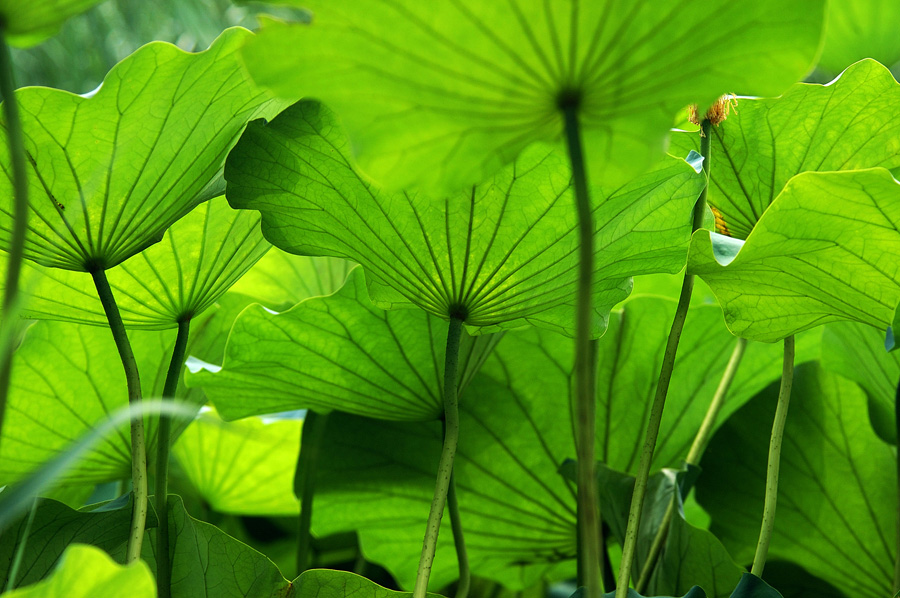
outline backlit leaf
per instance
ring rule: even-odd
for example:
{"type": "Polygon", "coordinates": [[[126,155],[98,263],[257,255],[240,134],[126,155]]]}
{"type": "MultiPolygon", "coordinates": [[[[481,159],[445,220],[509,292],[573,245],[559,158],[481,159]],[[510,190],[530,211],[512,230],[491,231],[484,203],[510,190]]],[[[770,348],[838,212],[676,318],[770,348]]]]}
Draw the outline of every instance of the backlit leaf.
{"type": "Polygon", "coordinates": [[[3,23],[4,34],[12,45],[24,47],[31,46],[40,42],[56,33],[65,20],[85,11],[103,0],[36,0],[25,2],[18,0],[0,0],[0,19],[3,23]]]}
{"type": "Polygon", "coordinates": [[[883,329],[890,324],[900,297],[900,262],[894,258],[900,249],[900,185],[887,170],[876,168],[870,170],[800,174],[792,179],[755,226],[745,242],[705,231],[697,231],[692,241],[688,267],[710,285],[725,313],[726,323],[733,333],[751,339],[771,342],[827,322],[845,320],[861,322],[883,329]]]}
{"type": "Polygon", "coordinates": [[[562,105],[575,104],[581,121],[591,180],[616,188],[660,158],[673,114],[691,102],[707,104],[728,91],[773,97],[809,70],[819,47],[824,7],[822,0],[800,0],[787,4],[773,0],[737,4],[724,0],[695,3],[678,1],[596,2],[521,0],[500,3],[463,0],[437,2],[360,0],[328,1],[293,0],[315,12],[311,25],[270,23],[242,54],[256,81],[289,98],[316,97],[334,109],[349,129],[355,155],[366,173],[396,189],[415,183],[452,191],[481,182],[514,159],[533,141],[553,141],[563,134],[562,105]]]}
{"type": "MultiPolygon", "coordinates": [[[[463,317],[468,325],[485,333],[532,323],[570,333],[574,320],[573,298],[577,280],[577,235],[567,159],[541,146],[525,152],[516,163],[487,182],[446,198],[376,189],[351,169],[348,143],[335,117],[317,102],[303,101],[291,107],[270,123],[253,122],[226,163],[227,197],[233,206],[262,211],[265,238],[292,254],[340,256],[364,265],[374,304],[386,308],[413,304],[441,318],[463,317]]],[[[627,295],[632,274],[678,271],[683,265],[685,241],[690,229],[689,214],[703,181],[686,162],[668,157],[651,172],[619,189],[595,189],[596,239],[593,334],[601,335],[609,308],[627,295]]]]}
{"type": "MultiPolygon", "coordinates": [[[[186,53],[172,45],[157,42],[146,45],[111,69],[99,91],[89,98],[50,88],[23,88],[16,93],[25,134],[31,215],[24,256],[44,266],[82,271],[111,268],[159,240],[167,228],[195,206],[205,186],[221,168],[226,154],[250,119],[275,113],[283,106],[252,86],[237,60],[236,51],[251,34],[243,29],[231,29],[222,34],[207,51],[196,54],[186,53]]],[[[12,176],[8,168],[0,179],[0,245],[9,245],[13,208],[12,176]]],[[[5,136],[0,146],[0,164],[10,164],[5,136]]]]}

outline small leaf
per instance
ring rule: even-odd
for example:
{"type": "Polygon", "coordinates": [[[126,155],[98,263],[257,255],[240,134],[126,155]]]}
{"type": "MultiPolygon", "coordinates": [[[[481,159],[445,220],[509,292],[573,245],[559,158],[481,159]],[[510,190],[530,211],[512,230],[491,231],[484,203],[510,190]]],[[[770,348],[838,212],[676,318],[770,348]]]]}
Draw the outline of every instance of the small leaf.
{"type": "MultiPolygon", "coordinates": [[[[107,276],[126,327],[136,329],[159,329],[172,328],[185,319],[194,318],[206,310],[270,248],[259,230],[259,218],[255,215],[230,209],[224,198],[220,197],[201,204],[167,230],[161,242],[150,247],[108,271],[107,276]]],[[[106,326],[108,322],[91,276],[86,273],[48,268],[26,262],[24,276],[29,277],[26,287],[30,292],[23,310],[23,317],[35,319],[52,319],[106,326]]]]}
{"type": "Polygon", "coordinates": [[[265,421],[258,418],[249,418],[233,423],[225,423],[212,411],[201,413],[186,429],[172,448],[172,453],[180,465],[181,470],[201,496],[213,509],[221,513],[258,516],[283,516],[296,515],[299,511],[299,503],[293,493],[294,470],[300,449],[300,432],[302,424],[300,420],[265,421]]]}
{"type": "MultiPolygon", "coordinates": [[[[851,596],[886,596],[891,593],[897,547],[894,532],[897,519],[897,483],[891,474],[897,467],[895,450],[876,436],[867,418],[865,393],[855,384],[809,363],[796,367],[790,410],[784,435],[775,524],[768,558],[791,561],[851,596]]],[[[769,437],[778,391],[777,383],[738,411],[717,431],[701,464],[704,471],[697,484],[697,499],[712,517],[712,530],[741,561],[748,562],[753,558],[764,497],[769,437]]]]}
{"type": "MultiPolygon", "coordinates": [[[[237,319],[230,333],[222,370],[214,372],[202,370],[188,377],[188,385],[202,387],[225,420],[304,408],[327,410],[335,409],[384,419],[403,420],[437,419],[443,414],[442,389],[444,355],[448,323],[419,310],[382,311],[369,302],[362,270],[356,267],[343,288],[334,295],[310,299],[281,314],[273,314],[260,306],[251,306],[237,319]]],[[[465,337],[460,351],[461,391],[500,337],[494,336],[465,337]]]]}
{"type": "MultiPolygon", "coordinates": [[[[32,324],[14,357],[13,372],[0,451],[0,483],[7,484],[22,478],[48,460],[66,450],[71,444],[106,421],[112,412],[127,405],[124,372],[112,337],[108,329],[57,322],[43,321],[32,324]]],[[[131,448],[127,425],[103,439],[79,464],[66,474],[64,481],[71,483],[97,483],[130,478],[131,468],[131,448]]],[[[131,338],[142,377],[143,393],[149,397],[161,395],[165,370],[170,360],[174,335],[170,332],[131,332],[131,338]]],[[[155,445],[156,418],[145,416],[149,453],[155,445]]],[[[202,402],[203,395],[195,391],[181,395],[188,406],[202,402]]]]}
{"type": "MultiPolygon", "coordinates": [[[[51,572],[68,545],[73,543],[86,544],[108,551],[116,550],[127,541],[132,514],[132,496],[130,493],[101,510],[74,510],[57,501],[46,499],[38,499],[33,508],[37,509],[26,542],[16,584],[22,586],[38,582],[51,572]]],[[[15,554],[22,541],[28,515],[25,515],[5,529],[0,538],[0,579],[6,580],[15,554]]],[[[155,515],[150,511],[148,529],[156,526],[155,515]]]]}
{"type": "Polygon", "coordinates": [[[25,2],[18,0],[0,0],[0,20],[3,24],[4,35],[8,37],[9,43],[14,46],[25,47],[31,46],[41,42],[55,34],[66,20],[87,10],[103,0],[36,0],[25,2]]]}
{"type": "Polygon", "coordinates": [[[711,287],[724,311],[727,325],[734,334],[750,339],[771,342],[824,323],[840,320],[851,320],[882,328],[890,324],[900,297],[900,272],[894,259],[900,239],[900,186],[887,170],[876,168],[860,171],[805,173],[794,177],[763,215],[733,260],[724,267],[716,258],[716,247],[720,242],[733,243],[733,239],[700,230],[693,236],[688,264],[689,271],[702,277],[711,287]]]}
{"type": "MultiPolygon", "coordinates": [[[[487,333],[532,323],[571,334],[574,318],[573,297],[577,281],[577,235],[567,159],[545,147],[534,147],[489,181],[448,197],[379,190],[351,169],[348,142],[335,116],[317,102],[301,101],[269,123],[253,122],[226,162],[227,196],[233,207],[262,211],[264,235],[276,246],[295,254],[340,256],[364,265],[373,303],[385,309],[413,304],[440,318],[463,317],[468,326],[487,333]]],[[[620,188],[595,188],[596,251],[593,293],[594,314],[591,328],[595,337],[602,334],[609,309],[628,295],[631,274],[679,271],[683,266],[685,245],[690,229],[689,214],[703,181],[685,161],[667,157],[649,173],[620,188]]]]}
{"type": "MultiPolygon", "coordinates": [[[[401,592],[387,589],[359,575],[345,571],[321,569],[312,569],[304,572],[293,582],[297,598],[410,598],[412,592],[401,592]]],[[[427,593],[428,598],[441,598],[439,594],[427,593]]]]}
{"type": "Polygon", "coordinates": [[[900,354],[884,352],[883,336],[876,328],[853,322],[840,322],[826,325],[822,339],[822,366],[857,383],[865,390],[868,397],[868,413],[874,429],[884,441],[896,445],[898,441],[895,406],[898,382],[900,378],[900,354]]]}
{"type": "Polygon", "coordinates": [[[731,598],[783,598],[781,594],[760,578],[750,573],[744,573],[733,593],[731,594],[731,598]]]}
{"type": "MultiPolygon", "coordinates": [[[[720,223],[726,227],[728,236],[745,239],[770,205],[782,192],[792,177],[803,172],[848,170],[877,167],[894,168],[900,165],[900,119],[896,116],[900,107],[900,86],[887,68],[871,60],[865,60],[848,68],[834,83],[827,85],[796,84],[781,97],[773,99],[740,99],[736,110],[721,124],[712,128],[711,142],[712,168],[708,202],[718,210],[720,223]]],[[[672,144],[679,154],[697,146],[700,136],[690,133],[673,134],[672,144]]]]}
{"type": "Polygon", "coordinates": [[[563,106],[573,104],[581,121],[591,180],[615,188],[642,172],[661,157],[674,112],[693,102],[708,105],[725,91],[774,97],[808,71],[818,50],[825,7],[822,0],[799,0],[789,4],[768,0],[738,5],[726,0],[709,0],[703,4],[641,1],[628,3],[525,0],[497,3],[466,0],[436,4],[409,0],[387,3],[376,0],[292,1],[315,11],[311,25],[269,23],[242,54],[255,80],[288,98],[315,97],[330,105],[346,124],[362,169],[378,181],[398,190],[416,183],[440,191],[453,191],[482,181],[512,161],[532,142],[557,140],[563,133],[563,106]],[[701,25],[706,35],[695,35],[701,25]]]}
{"type": "MultiPolygon", "coordinates": [[[[170,554],[172,559],[172,597],[214,596],[218,598],[290,597],[291,584],[282,575],[272,561],[262,554],[210,524],[193,518],[186,512],[181,498],[170,494],[169,501],[170,554]]],[[[143,547],[142,558],[155,573],[156,533],[149,533],[143,547]]]]}
{"type": "Polygon", "coordinates": [[[120,598],[125,595],[134,598],[156,598],[156,583],[146,564],[140,561],[124,566],[118,564],[100,549],[88,545],[72,544],[61,558],[59,566],[48,579],[40,583],[5,594],[6,598],[120,598]]]}
{"type": "MultiPolygon", "coordinates": [[[[252,86],[237,60],[236,50],[252,34],[236,27],[223,33],[206,52],[188,54],[170,44],[156,42],[146,45],[111,69],[98,92],[89,98],[45,87],[22,88],[16,94],[25,133],[31,212],[24,256],[44,266],[80,271],[111,268],[160,240],[165,230],[199,203],[200,193],[221,168],[226,155],[249,119],[276,113],[283,105],[252,86]]],[[[0,226],[0,245],[9,246],[13,208],[12,184],[9,171],[0,177],[0,211],[6,222],[0,226]]],[[[9,163],[6,139],[0,145],[0,163],[9,163]]]]}

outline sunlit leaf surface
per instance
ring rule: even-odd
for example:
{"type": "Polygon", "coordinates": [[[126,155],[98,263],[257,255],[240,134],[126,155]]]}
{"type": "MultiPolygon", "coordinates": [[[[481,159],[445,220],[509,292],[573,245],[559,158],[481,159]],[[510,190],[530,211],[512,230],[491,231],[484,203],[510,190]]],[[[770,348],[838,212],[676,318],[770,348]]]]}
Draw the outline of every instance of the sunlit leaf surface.
{"type": "Polygon", "coordinates": [[[698,231],[692,241],[688,269],[708,282],[725,312],[726,323],[733,333],[753,340],[774,341],[818,325],[837,320],[859,321],[883,329],[891,323],[900,297],[900,262],[895,258],[900,247],[900,185],[887,170],[877,168],[868,170],[801,174],[793,178],[757,223],[745,242],[705,231],[698,231]]]}
{"type": "MultiPolygon", "coordinates": [[[[283,106],[253,86],[237,60],[236,51],[251,34],[244,29],[231,29],[222,34],[207,52],[188,54],[167,43],[152,43],[141,48],[110,71],[98,93],[88,98],[49,88],[25,88],[17,92],[25,136],[31,214],[24,256],[42,265],[80,271],[111,268],[159,240],[167,228],[197,205],[200,192],[221,168],[226,154],[249,119],[276,113],[283,106]]],[[[8,245],[11,232],[13,196],[7,142],[0,143],[0,164],[4,164],[4,175],[0,176],[0,245],[8,245]]]]}
{"type": "MultiPolygon", "coordinates": [[[[577,237],[569,170],[565,157],[544,147],[534,147],[491,180],[448,197],[378,190],[350,167],[349,145],[333,114],[316,102],[302,101],[269,123],[253,122],[229,158],[226,168],[227,196],[233,206],[262,211],[264,235],[275,245],[294,254],[341,256],[364,265],[374,303],[385,308],[411,303],[441,318],[462,317],[468,325],[487,332],[533,324],[570,332],[574,321],[573,299],[577,280],[577,237]]],[[[601,335],[609,308],[627,296],[631,274],[678,271],[683,265],[686,238],[690,230],[690,210],[703,181],[686,162],[670,157],[657,164],[654,170],[622,187],[595,191],[596,239],[593,334],[601,335]]]]}
{"type": "Polygon", "coordinates": [[[660,159],[674,112],[692,102],[708,104],[727,91],[774,97],[809,70],[818,50],[825,3],[821,0],[734,2],[719,0],[697,3],[681,0],[618,2],[515,0],[508,2],[395,0],[293,1],[313,11],[312,25],[270,23],[242,54],[255,80],[289,98],[319,98],[338,112],[350,132],[355,155],[368,175],[397,189],[416,183],[452,191],[481,181],[514,159],[533,141],[551,141],[563,135],[562,105],[573,104],[581,121],[591,179],[616,187],[660,159]]]}

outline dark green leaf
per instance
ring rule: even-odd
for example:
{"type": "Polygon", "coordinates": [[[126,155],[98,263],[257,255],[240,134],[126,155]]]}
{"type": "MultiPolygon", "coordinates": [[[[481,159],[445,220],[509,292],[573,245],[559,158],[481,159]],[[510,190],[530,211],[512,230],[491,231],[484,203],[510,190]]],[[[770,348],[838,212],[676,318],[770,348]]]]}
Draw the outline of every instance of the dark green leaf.
{"type": "MultiPolygon", "coordinates": [[[[409,598],[412,594],[408,592],[400,592],[387,589],[359,575],[344,571],[318,569],[306,571],[293,582],[297,598],[409,598]]],[[[441,598],[438,594],[428,593],[428,598],[441,598]]]]}
{"type": "MultiPolygon", "coordinates": [[[[796,368],[791,402],[782,449],[777,515],[768,558],[792,561],[853,597],[878,597],[891,595],[896,550],[897,486],[893,473],[897,466],[893,448],[875,436],[866,414],[866,394],[854,384],[809,363],[796,368]]],[[[741,561],[750,562],[758,534],[763,503],[769,437],[778,389],[776,384],[733,415],[714,438],[702,462],[704,472],[697,484],[698,498],[714,519],[711,529],[741,561]]]]}

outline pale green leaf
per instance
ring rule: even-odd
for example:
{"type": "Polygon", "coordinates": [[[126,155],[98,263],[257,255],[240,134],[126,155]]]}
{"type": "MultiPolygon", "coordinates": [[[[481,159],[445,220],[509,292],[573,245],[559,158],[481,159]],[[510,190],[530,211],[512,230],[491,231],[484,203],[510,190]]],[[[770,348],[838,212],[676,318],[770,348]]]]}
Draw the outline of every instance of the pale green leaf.
{"type": "Polygon", "coordinates": [[[900,38],[897,34],[900,17],[900,6],[892,0],[867,0],[850,2],[829,2],[823,51],[818,66],[836,73],[856,61],[868,57],[873,58],[890,67],[900,60],[900,38]]]}
{"type": "MultiPolygon", "coordinates": [[[[221,371],[202,370],[188,377],[188,385],[202,387],[221,415],[227,420],[262,414],[305,408],[327,411],[333,409],[386,419],[401,420],[425,420],[439,418],[443,412],[442,400],[444,356],[448,323],[417,309],[385,311],[373,306],[368,299],[362,268],[355,268],[341,291],[328,297],[312,298],[281,314],[274,314],[259,305],[246,309],[232,327],[221,371]]],[[[462,391],[498,339],[497,335],[472,337],[464,335],[460,351],[460,380],[462,391]]]]}
{"type": "Polygon", "coordinates": [[[883,328],[890,324],[900,297],[900,262],[895,258],[900,250],[900,185],[887,170],[876,168],[871,170],[801,174],[793,178],[761,218],[745,242],[702,230],[693,236],[688,266],[689,271],[702,277],[715,293],[725,313],[726,323],[733,333],[751,339],[771,342],[824,323],[839,320],[852,320],[883,328]]]}
{"type": "Polygon", "coordinates": [[[300,432],[302,424],[300,420],[265,421],[258,418],[249,418],[227,424],[212,411],[203,413],[187,427],[172,448],[172,454],[178,463],[182,472],[204,500],[217,512],[253,516],[283,516],[296,515],[299,511],[299,503],[293,492],[294,471],[300,448],[300,432]]]}
{"type": "MultiPolygon", "coordinates": [[[[320,104],[303,100],[269,123],[252,122],[226,164],[227,196],[233,206],[262,211],[265,237],[277,246],[294,254],[341,256],[364,265],[373,301],[384,309],[411,303],[441,318],[463,317],[467,325],[486,333],[533,323],[570,333],[574,320],[573,299],[577,281],[578,241],[567,159],[543,147],[534,147],[489,181],[449,197],[377,190],[351,169],[348,143],[335,117],[320,104]]],[[[668,157],[651,172],[618,189],[595,188],[594,220],[596,228],[592,334],[601,335],[609,308],[628,295],[631,274],[678,271],[683,265],[690,211],[703,181],[685,161],[668,157]]]]}
{"type": "Polygon", "coordinates": [[[360,166],[377,181],[402,189],[413,183],[452,191],[480,182],[513,160],[532,142],[557,140],[563,133],[563,106],[573,103],[582,128],[591,180],[616,187],[643,171],[661,157],[674,112],[693,102],[707,105],[726,91],[767,96],[777,95],[809,70],[818,51],[825,3],[821,0],[798,0],[788,4],[774,0],[738,4],[724,0],[691,3],[679,0],[620,2],[609,0],[596,2],[524,0],[497,3],[467,0],[433,2],[362,0],[295,2],[314,11],[311,25],[270,23],[242,53],[255,80],[288,98],[315,97],[332,107],[347,125],[360,166]]]}
{"type": "MultiPolygon", "coordinates": [[[[743,240],[794,175],[809,171],[833,171],[877,167],[894,168],[900,165],[900,87],[888,70],[874,61],[868,60],[851,66],[834,83],[827,85],[797,84],[777,99],[741,99],[726,120],[711,130],[711,184],[708,201],[720,214],[718,231],[743,240]]],[[[696,134],[680,133],[672,136],[673,147],[684,153],[700,141],[696,134]]]]}
{"type": "Polygon", "coordinates": [[[54,35],[66,20],[85,11],[103,0],[36,0],[25,2],[21,0],[0,0],[0,19],[3,25],[3,32],[11,45],[23,47],[32,46],[54,35]]]}
{"type": "MultiPolygon", "coordinates": [[[[880,440],[871,428],[866,411],[866,394],[855,384],[810,364],[797,367],[782,449],[775,527],[769,550],[769,558],[793,561],[849,595],[860,598],[876,598],[892,594],[896,545],[897,506],[896,457],[893,447],[880,440]]],[[[750,562],[758,536],[764,496],[768,446],[778,389],[776,384],[732,416],[714,438],[701,464],[704,471],[697,484],[698,499],[713,517],[712,530],[741,561],[750,562]]]]}
{"type": "MultiPolygon", "coordinates": [[[[192,319],[206,310],[271,247],[262,237],[257,215],[230,209],[223,196],[201,204],[167,230],[161,242],[150,247],[108,271],[107,276],[126,327],[137,329],[159,329],[172,328],[185,319],[192,319]]],[[[35,319],[52,319],[107,326],[107,317],[98,297],[92,277],[88,273],[44,267],[26,262],[23,275],[26,279],[25,287],[29,292],[22,316],[35,319]]]]}
{"type": "Polygon", "coordinates": [[[156,598],[156,583],[146,564],[140,561],[124,566],[120,565],[98,548],[86,545],[74,544],[69,547],[61,559],[58,567],[49,578],[40,583],[5,594],[6,598],[120,598],[125,595],[131,598],[156,598]]]}
{"type": "MultiPolygon", "coordinates": [[[[221,168],[226,155],[249,119],[276,113],[283,105],[252,86],[236,57],[236,51],[251,34],[238,28],[225,31],[207,51],[196,54],[185,53],[171,44],[157,42],[146,45],[111,69],[98,92],[89,98],[49,88],[23,88],[16,93],[25,135],[31,213],[24,256],[42,265],[80,271],[111,268],[159,240],[167,228],[197,205],[200,192],[221,168]]],[[[0,179],[0,245],[8,245],[11,232],[13,191],[8,168],[0,179]]],[[[0,146],[0,164],[10,164],[5,136],[0,146]]]]}
{"type": "MultiPolygon", "coordinates": [[[[110,331],[103,328],[47,321],[32,324],[14,357],[12,381],[0,447],[0,483],[6,484],[20,479],[66,449],[75,441],[93,430],[116,410],[128,404],[124,371],[110,331]]],[[[63,479],[66,483],[95,483],[128,479],[131,474],[131,446],[128,428],[125,424],[117,432],[106,437],[76,466],[63,479]]],[[[144,396],[151,397],[161,395],[174,341],[174,332],[149,332],[131,331],[130,336],[141,372],[144,396]]],[[[156,418],[146,416],[145,425],[149,454],[155,454],[156,418]]],[[[204,400],[201,392],[180,393],[187,405],[196,405],[204,400]]]]}

